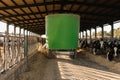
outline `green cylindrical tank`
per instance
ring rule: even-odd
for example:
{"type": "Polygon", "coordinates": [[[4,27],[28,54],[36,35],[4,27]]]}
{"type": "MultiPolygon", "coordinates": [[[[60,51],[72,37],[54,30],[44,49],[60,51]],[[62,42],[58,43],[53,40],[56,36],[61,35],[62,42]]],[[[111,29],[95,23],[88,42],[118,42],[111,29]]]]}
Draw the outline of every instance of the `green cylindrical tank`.
{"type": "Polygon", "coordinates": [[[72,50],[77,48],[78,46],[78,37],[80,25],[80,17],[78,15],[68,14],[52,14],[54,15],[50,15],[46,16],[46,20],[45,18],[46,22],[45,24],[46,28],[46,42],[48,46],[48,49],[59,50],[72,50]]]}

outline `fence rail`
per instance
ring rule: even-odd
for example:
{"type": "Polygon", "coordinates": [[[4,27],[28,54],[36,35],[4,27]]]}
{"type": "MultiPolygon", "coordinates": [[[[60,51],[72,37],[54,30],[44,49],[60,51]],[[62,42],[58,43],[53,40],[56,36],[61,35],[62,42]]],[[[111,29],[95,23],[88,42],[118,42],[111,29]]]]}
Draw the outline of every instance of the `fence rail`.
{"type": "Polygon", "coordinates": [[[20,37],[6,35],[4,36],[2,36],[3,41],[2,39],[1,42],[2,40],[2,45],[0,47],[0,73],[1,73],[7,70],[12,67],[16,64],[18,64],[21,60],[25,59],[25,55],[26,57],[25,53],[26,47],[24,46],[27,46],[27,55],[30,55],[31,54],[38,49],[39,45],[37,44],[39,43],[37,39],[37,37],[33,36],[28,36],[22,37],[18,36],[20,37]],[[27,38],[27,43],[26,41],[27,38]]]}

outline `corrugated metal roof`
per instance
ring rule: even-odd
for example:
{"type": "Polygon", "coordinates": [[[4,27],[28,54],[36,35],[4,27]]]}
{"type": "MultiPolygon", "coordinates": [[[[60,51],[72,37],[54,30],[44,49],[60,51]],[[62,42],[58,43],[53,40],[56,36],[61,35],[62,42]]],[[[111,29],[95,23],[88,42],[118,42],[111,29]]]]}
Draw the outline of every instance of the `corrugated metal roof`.
{"type": "Polygon", "coordinates": [[[22,28],[25,28],[30,30],[31,31],[41,34],[45,33],[45,16],[49,14],[64,13],[68,13],[77,14],[81,16],[80,23],[80,30],[82,31],[86,29],[93,28],[99,25],[101,26],[102,25],[105,23],[112,23],[113,21],[120,20],[120,0],[0,0],[0,20],[4,20],[8,22],[8,23],[12,23],[16,25],[17,27],[18,25],[22,28]]]}

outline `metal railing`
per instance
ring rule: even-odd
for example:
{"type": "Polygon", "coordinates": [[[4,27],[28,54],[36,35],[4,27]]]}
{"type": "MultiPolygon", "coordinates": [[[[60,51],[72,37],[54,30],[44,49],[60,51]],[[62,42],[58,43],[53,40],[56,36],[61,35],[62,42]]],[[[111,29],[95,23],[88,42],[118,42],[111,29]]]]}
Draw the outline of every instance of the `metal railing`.
{"type": "MultiPolygon", "coordinates": [[[[24,39],[26,38],[22,37],[12,36],[5,36],[7,35],[3,36],[3,40],[2,44],[3,44],[0,48],[0,73],[1,73],[7,70],[12,67],[16,64],[20,64],[18,63],[25,58],[25,53],[24,49],[25,51],[25,44],[26,46],[25,41],[24,39]]],[[[29,36],[27,42],[28,50],[27,54],[28,52],[28,55],[32,54],[33,52],[37,50],[38,46],[37,38],[32,36],[29,36]]]]}

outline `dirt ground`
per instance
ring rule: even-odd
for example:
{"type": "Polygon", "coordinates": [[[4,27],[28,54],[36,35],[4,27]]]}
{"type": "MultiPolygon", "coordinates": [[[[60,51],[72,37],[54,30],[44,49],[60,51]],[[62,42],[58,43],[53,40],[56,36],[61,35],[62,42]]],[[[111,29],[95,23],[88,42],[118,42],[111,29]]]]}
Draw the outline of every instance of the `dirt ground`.
{"type": "MultiPolygon", "coordinates": [[[[68,55],[57,55],[57,58],[55,59],[47,59],[44,55],[39,52],[33,57],[32,63],[31,61],[29,64],[29,66],[28,71],[21,74],[19,76],[17,79],[18,80],[120,80],[120,73],[115,71],[114,70],[109,68],[106,66],[102,66],[102,65],[97,63],[97,62],[92,61],[91,59],[86,56],[85,57],[85,52],[78,55],[79,56],[75,59],[71,59],[68,55]]],[[[119,68],[118,65],[117,67],[119,68]]],[[[98,59],[100,59],[99,57],[98,59]]]]}
{"type": "Polygon", "coordinates": [[[17,80],[61,80],[56,78],[60,78],[57,72],[60,72],[56,70],[58,70],[57,61],[54,59],[48,59],[42,54],[38,52],[33,58],[32,62],[29,63],[28,67],[28,71],[24,72],[25,73],[20,74],[17,80]]]}

